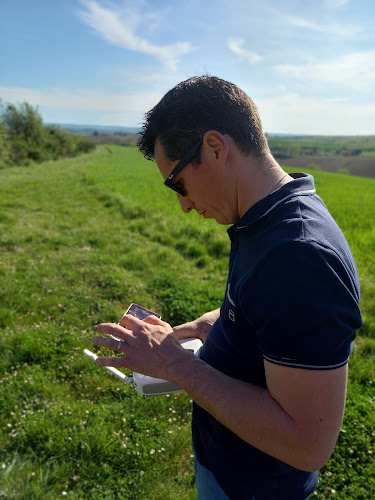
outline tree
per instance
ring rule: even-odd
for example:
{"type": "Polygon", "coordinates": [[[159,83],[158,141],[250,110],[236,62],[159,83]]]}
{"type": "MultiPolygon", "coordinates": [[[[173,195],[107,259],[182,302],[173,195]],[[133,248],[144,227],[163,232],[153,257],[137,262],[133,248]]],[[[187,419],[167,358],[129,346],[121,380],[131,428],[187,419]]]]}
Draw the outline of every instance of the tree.
{"type": "Polygon", "coordinates": [[[10,154],[9,139],[6,127],[5,126],[1,120],[0,121],[0,168],[2,168],[8,165],[10,161],[10,154]]]}
{"type": "Polygon", "coordinates": [[[7,164],[26,165],[33,161],[38,162],[46,160],[54,160],[66,156],[70,157],[93,150],[95,147],[95,143],[86,137],[76,136],[56,126],[44,126],[42,119],[36,108],[25,102],[17,106],[10,104],[3,106],[0,99],[0,167],[7,164]]]}
{"type": "Polygon", "coordinates": [[[30,161],[43,161],[46,157],[44,146],[44,137],[45,137],[42,119],[37,110],[25,101],[17,107],[12,104],[8,104],[2,114],[2,121],[8,132],[10,148],[10,152],[12,163],[19,164],[24,164],[30,161]]]}
{"type": "Polygon", "coordinates": [[[293,157],[299,156],[301,149],[300,145],[296,143],[290,143],[288,147],[288,156],[293,157]]]}

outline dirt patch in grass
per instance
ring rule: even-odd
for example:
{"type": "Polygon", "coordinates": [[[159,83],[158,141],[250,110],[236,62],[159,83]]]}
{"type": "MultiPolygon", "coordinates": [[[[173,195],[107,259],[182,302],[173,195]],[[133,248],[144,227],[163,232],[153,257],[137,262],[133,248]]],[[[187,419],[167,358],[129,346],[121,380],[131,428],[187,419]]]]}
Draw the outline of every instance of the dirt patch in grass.
{"type": "Polygon", "coordinates": [[[295,157],[279,160],[282,165],[299,167],[301,169],[313,169],[331,172],[347,173],[352,175],[375,178],[375,156],[361,156],[357,157],[349,156],[327,156],[317,155],[315,156],[307,156],[295,157]]]}

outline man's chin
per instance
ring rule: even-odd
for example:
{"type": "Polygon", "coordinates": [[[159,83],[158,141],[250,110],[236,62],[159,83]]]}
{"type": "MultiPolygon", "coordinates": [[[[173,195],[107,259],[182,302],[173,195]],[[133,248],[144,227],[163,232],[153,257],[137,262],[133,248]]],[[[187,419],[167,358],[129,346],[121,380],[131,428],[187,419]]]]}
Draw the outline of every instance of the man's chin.
{"type": "Polygon", "coordinates": [[[235,224],[239,219],[235,220],[231,220],[222,218],[219,218],[215,217],[216,222],[221,225],[226,225],[226,226],[235,224]]]}
{"type": "Polygon", "coordinates": [[[237,221],[233,222],[228,220],[225,220],[219,216],[215,216],[211,215],[206,211],[202,212],[198,212],[199,214],[200,215],[206,219],[214,219],[218,224],[225,225],[231,225],[235,223],[237,221]]]}

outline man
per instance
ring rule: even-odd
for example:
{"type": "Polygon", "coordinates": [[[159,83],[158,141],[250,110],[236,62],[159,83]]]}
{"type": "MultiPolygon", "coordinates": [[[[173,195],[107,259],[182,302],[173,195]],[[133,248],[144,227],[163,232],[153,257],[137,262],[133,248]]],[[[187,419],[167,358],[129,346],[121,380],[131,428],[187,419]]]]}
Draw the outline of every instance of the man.
{"type": "Polygon", "coordinates": [[[226,292],[221,309],[206,314],[194,321],[174,328],[153,316],[142,321],[126,315],[120,325],[102,324],[97,331],[121,338],[122,342],[100,336],[93,339],[95,344],[119,350],[125,355],[121,358],[99,358],[99,364],[118,366],[175,382],[194,399],[192,424],[198,498],[204,500],[234,499],[303,500],[313,492],[318,482],[318,471],[330,457],[339,433],[344,411],[347,379],[347,363],[355,333],[362,323],[359,305],[359,282],[355,264],[346,240],[315,191],[313,178],[305,174],[286,174],[271,156],[256,107],[249,97],[235,85],[215,77],[203,76],[190,79],[177,85],[147,114],[139,145],[146,158],[155,159],[167,186],[175,191],[185,213],[194,209],[205,218],[214,218],[219,224],[233,224],[228,231],[232,243],[226,292]],[[176,339],[194,336],[204,341],[199,358],[182,349],[176,339]]]}

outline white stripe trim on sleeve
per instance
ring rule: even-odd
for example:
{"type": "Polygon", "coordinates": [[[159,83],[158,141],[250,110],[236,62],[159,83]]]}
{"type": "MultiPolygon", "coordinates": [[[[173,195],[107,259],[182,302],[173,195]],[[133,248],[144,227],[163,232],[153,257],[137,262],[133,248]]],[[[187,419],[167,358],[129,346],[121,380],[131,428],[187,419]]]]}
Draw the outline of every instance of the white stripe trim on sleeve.
{"type": "Polygon", "coordinates": [[[263,355],[263,358],[272,363],[275,364],[297,368],[307,369],[314,370],[326,370],[335,369],[343,366],[347,363],[349,358],[339,363],[330,365],[315,365],[298,363],[291,360],[281,360],[270,357],[266,355],[263,355]]]}

